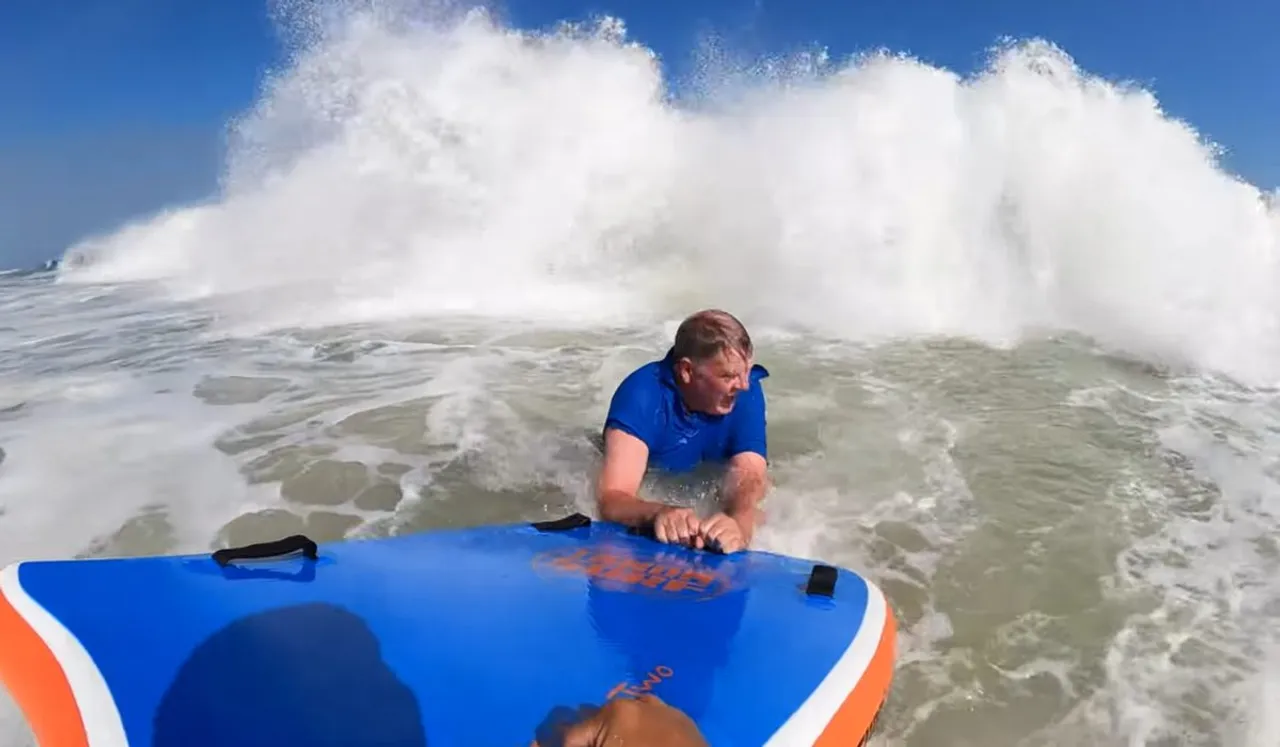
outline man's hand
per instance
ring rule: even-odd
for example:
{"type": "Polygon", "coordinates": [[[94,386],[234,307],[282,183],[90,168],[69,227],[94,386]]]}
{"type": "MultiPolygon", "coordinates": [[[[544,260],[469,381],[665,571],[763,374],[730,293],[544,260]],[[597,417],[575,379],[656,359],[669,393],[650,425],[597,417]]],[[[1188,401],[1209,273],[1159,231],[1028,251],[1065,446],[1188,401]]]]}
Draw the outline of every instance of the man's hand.
{"type": "Polygon", "coordinates": [[[699,535],[704,541],[704,545],[725,554],[731,554],[746,549],[749,539],[738,521],[724,513],[718,513],[702,522],[699,531],[699,535]]]}
{"type": "MultiPolygon", "coordinates": [[[[622,698],[611,700],[595,714],[570,726],[564,733],[562,747],[710,747],[696,725],[687,715],[668,705],[652,694],[645,694],[636,699],[622,698]]],[[[531,747],[553,747],[549,745],[542,746],[536,740],[531,747]]]]}
{"type": "Polygon", "coordinates": [[[700,531],[701,520],[692,509],[672,506],[663,508],[658,514],[654,521],[653,528],[656,539],[660,542],[670,544],[678,544],[700,550],[704,545],[704,538],[700,531]]]}

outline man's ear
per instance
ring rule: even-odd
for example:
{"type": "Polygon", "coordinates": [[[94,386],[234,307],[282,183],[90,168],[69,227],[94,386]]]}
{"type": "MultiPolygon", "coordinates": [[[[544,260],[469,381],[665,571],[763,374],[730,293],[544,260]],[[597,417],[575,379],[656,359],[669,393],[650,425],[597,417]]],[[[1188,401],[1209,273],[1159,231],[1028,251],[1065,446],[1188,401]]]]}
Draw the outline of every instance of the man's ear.
{"type": "Polygon", "coordinates": [[[691,382],[692,376],[692,362],[687,358],[681,358],[674,363],[674,372],[678,381],[682,384],[687,385],[691,382]]]}

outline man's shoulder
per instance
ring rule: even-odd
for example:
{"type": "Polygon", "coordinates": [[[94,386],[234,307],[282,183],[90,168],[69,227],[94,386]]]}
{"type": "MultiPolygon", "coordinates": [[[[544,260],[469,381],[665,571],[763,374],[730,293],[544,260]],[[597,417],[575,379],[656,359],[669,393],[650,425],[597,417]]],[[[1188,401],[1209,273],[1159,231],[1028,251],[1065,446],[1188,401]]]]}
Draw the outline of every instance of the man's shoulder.
{"type": "Polygon", "coordinates": [[[663,387],[661,366],[662,361],[657,360],[644,363],[637,367],[621,380],[617,387],[615,396],[621,395],[628,396],[650,396],[661,393],[663,387]]]}
{"type": "Polygon", "coordinates": [[[665,394],[665,389],[661,367],[661,361],[650,361],[637,367],[621,380],[614,391],[611,401],[611,411],[642,409],[648,411],[661,403],[665,394]]]}
{"type": "Polygon", "coordinates": [[[661,419],[661,413],[665,408],[664,400],[666,388],[662,381],[661,361],[651,361],[636,368],[619,383],[612,395],[604,429],[616,429],[629,433],[645,442],[652,449],[657,442],[661,419]]]}
{"type": "Polygon", "coordinates": [[[763,366],[759,364],[754,364],[749,375],[749,385],[747,391],[749,395],[748,399],[756,401],[762,404],[765,396],[762,381],[770,376],[770,372],[763,366]]]}
{"type": "Polygon", "coordinates": [[[751,369],[748,388],[740,394],[732,415],[728,420],[732,422],[734,427],[741,427],[744,422],[762,420],[765,416],[766,408],[766,398],[762,381],[770,375],[768,370],[763,366],[756,364],[751,369]]]}

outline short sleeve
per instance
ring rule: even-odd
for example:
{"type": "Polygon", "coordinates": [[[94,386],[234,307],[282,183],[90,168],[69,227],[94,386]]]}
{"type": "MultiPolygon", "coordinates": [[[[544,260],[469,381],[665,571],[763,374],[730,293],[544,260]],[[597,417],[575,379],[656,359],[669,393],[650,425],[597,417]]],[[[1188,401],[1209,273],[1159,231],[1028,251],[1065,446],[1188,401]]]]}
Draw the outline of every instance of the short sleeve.
{"type": "Polygon", "coordinates": [[[643,368],[632,373],[620,383],[612,398],[604,426],[606,430],[612,428],[628,433],[642,441],[652,450],[657,442],[658,432],[658,414],[660,399],[654,389],[657,382],[649,380],[653,377],[643,368]]]}
{"type": "Polygon", "coordinates": [[[734,409],[732,426],[728,441],[728,457],[744,452],[755,452],[767,459],[767,423],[765,398],[761,380],[769,375],[763,367],[757,366],[752,373],[751,387],[740,395],[734,409]]]}

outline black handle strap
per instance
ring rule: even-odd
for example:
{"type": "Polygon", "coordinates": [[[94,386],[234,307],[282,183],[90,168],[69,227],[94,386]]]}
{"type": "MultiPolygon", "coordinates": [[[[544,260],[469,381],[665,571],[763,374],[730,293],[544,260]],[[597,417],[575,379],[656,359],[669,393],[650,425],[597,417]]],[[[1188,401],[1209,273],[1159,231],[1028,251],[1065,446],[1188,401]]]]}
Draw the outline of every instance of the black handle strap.
{"type": "Polygon", "coordinates": [[[806,594],[827,597],[829,598],[833,596],[838,574],[837,570],[831,566],[823,564],[815,564],[811,570],[805,590],[806,594]]]}
{"type": "Polygon", "coordinates": [[[580,513],[575,513],[558,519],[548,520],[537,522],[532,522],[532,526],[537,530],[541,532],[558,531],[566,531],[583,527],[590,526],[592,522],[590,518],[580,513]]]}
{"type": "Polygon", "coordinates": [[[229,563],[236,560],[267,558],[288,555],[300,551],[310,560],[318,559],[316,543],[302,534],[297,534],[278,540],[217,550],[212,555],[213,560],[220,566],[224,567],[229,563]]]}

